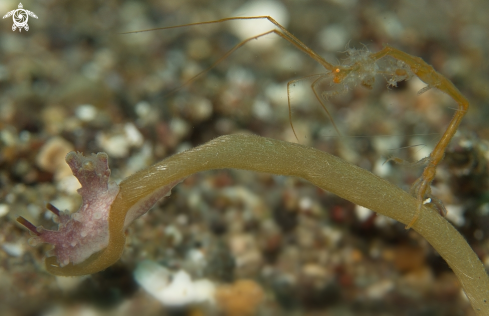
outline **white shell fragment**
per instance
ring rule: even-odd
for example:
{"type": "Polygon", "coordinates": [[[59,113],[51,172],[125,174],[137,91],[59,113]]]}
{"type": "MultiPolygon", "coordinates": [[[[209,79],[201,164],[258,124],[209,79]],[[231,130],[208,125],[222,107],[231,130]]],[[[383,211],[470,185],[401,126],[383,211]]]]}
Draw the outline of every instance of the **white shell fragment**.
{"type": "Polygon", "coordinates": [[[205,279],[193,281],[188,273],[182,270],[174,273],[152,261],[147,260],[139,263],[134,273],[135,279],[143,288],[166,306],[171,307],[179,307],[192,304],[209,302],[213,304],[215,287],[211,281],[205,279]]]}

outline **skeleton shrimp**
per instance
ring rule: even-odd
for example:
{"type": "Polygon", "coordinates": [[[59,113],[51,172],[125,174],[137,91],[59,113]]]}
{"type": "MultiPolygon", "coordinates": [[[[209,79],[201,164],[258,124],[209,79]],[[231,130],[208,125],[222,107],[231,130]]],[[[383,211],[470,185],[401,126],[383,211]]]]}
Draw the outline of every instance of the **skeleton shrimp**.
{"type": "MultiPolygon", "coordinates": [[[[349,56],[344,65],[334,65],[329,63],[297,38],[270,16],[251,16],[249,17],[232,17],[216,20],[123,33],[124,34],[161,30],[200,25],[212,24],[235,20],[269,20],[276,28],[249,38],[242,41],[207,68],[200,72],[184,84],[188,84],[217,65],[242,46],[251,41],[270,34],[276,34],[287,41],[306,54],[325,68],[326,73],[308,76],[315,79],[311,85],[311,89],[332,123],[337,133],[340,133],[331,115],[317,91],[317,87],[321,81],[330,80],[332,89],[321,94],[323,98],[328,99],[333,96],[346,93],[358,84],[371,88],[375,80],[375,76],[380,74],[385,77],[389,85],[397,87],[397,82],[416,76],[425,83],[426,87],[419,91],[418,95],[430,89],[435,88],[447,94],[458,104],[458,108],[444,133],[432,152],[426,159],[426,166],[421,176],[415,181],[410,190],[411,194],[418,200],[417,207],[414,217],[406,227],[407,230],[414,225],[421,214],[421,208],[425,200],[429,199],[431,206],[439,211],[442,215],[446,215],[446,210],[441,201],[431,194],[431,184],[435,176],[437,167],[443,158],[447,147],[469,107],[469,103],[453,83],[420,58],[411,55],[387,45],[380,52],[372,53],[367,49],[360,50],[350,49],[346,50],[349,56]]],[[[297,79],[287,82],[287,88],[289,119],[294,136],[298,139],[296,132],[292,123],[292,117],[290,97],[290,85],[302,79],[297,79]]]]}

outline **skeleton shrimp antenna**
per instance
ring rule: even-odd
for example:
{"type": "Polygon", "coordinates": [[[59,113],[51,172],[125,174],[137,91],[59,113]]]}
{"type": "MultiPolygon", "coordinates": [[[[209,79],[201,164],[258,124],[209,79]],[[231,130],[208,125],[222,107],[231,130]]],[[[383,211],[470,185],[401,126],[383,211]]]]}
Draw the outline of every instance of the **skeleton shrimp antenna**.
{"type": "MultiPolygon", "coordinates": [[[[181,25],[157,28],[137,31],[125,32],[120,34],[129,34],[170,29],[193,26],[220,23],[235,20],[251,20],[266,19],[276,26],[279,29],[274,29],[246,39],[239,43],[211,65],[188,80],[185,83],[169,92],[171,94],[190,84],[200,76],[206,73],[215,67],[235,51],[249,42],[264,36],[274,33],[286,40],[305,53],[324,67],[329,72],[333,72],[336,68],[331,64],[329,63],[307,46],[273,18],[269,16],[252,16],[250,17],[230,17],[217,20],[185,24],[181,25]]],[[[292,123],[291,117],[290,94],[290,84],[305,78],[317,76],[311,87],[317,99],[325,111],[328,117],[331,121],[338,135],[341,135],[330,113],[315,90],[317,83],[324,78],[324,75],[313,75],[295,80],[289,81],[287,85],[287,91],[289,111],[289,117],[291,126],[296,139],[299,140],[292,123]]]]}

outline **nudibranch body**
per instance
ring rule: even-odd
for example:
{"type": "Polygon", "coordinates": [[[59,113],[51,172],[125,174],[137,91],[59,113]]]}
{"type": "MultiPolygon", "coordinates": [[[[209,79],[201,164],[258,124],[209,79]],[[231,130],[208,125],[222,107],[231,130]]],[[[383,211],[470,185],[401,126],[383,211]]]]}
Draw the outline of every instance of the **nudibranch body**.
{"type": "Polygon", "coordinates": [[[57,231],[47,230],[41,226],[37,227],[22,217],[17,218],[18,222],[28,228],[34,236],[29,240],[32,245],[43,243],[48,243],[54,246],[46,261],[46,268],[51,274],[70,276],[91,274],[102,270],[114,263],[119,259],[124,248],[125,240],[124,231],[133,221],[148,211],[161,198],[170,195],[171,189],[183,179],[177,179],[165,185],[159,186],[142,195],[135,194],[138,198],[131,202],[127,198],[138,189],[144,189],[148,186],[136,180],[137,188],[126,188],[124,195],[126,199],[122,199],[123,185],[124,181],[119,185],[109,179],[111,172],[108,165],[108,156],[104,153],[93,154],[87,158],[80,153],[69,152],[65,160],[82,186],[78,191],[82,198],[82,204],[78,211],[71,214],[66,214],[58,210],[55,206],[48,204],[46,208],[55,214],[55,221],[59,224],[57,231]]]}
{"type": "Polygon", "coordinates": [[[55,214],[55,221],[59,224],[58,231],[47,230],[41,226],[37,228],[21,217],[17,220],[36,234],[30,239],[31,244],[49,243],[53,245],[53,255],[57,257],[58,263],[62,267],[70,263],[77,264],[84,261],[94,253],[106,248],[109,242],[108,219],[110,208],[119,191],[119,187],[114,181],[109,181],[110,173],[107,154],[100,153],[85,157],[80,153],[70,152],[66,157],[66,161],[82,186],[78,191],[82,198],[82,204],[79,210],[71,214],[66,214],[58,210],[50,204],[46,207],[55,214]]]}

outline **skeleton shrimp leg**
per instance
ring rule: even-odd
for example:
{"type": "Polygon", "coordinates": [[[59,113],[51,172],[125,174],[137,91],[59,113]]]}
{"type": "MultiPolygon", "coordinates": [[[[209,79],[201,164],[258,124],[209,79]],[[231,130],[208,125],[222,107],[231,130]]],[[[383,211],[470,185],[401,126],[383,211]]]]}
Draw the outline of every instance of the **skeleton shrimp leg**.
{"type": "Polygon", "coordinates": [[[323,74],[316,74],[289,81],[287,84],[288,109],[289,113],[289,120],[291,128],[296,139],[299,140],[292,122],[292,116],[290,92],[290,85],[294,84],[305,79],[309,78],[318,77],[311,83],[311,88],[317,100],[318,100],[328,117],[331,121],[335,130],[340,137],[341,134],[332,116],[317,93],[316,88],[317,83],[324,79],[325,75],[323,74]]]}
{"type": "MultiPolygon", "coordinates": [[[[425,198],[431,196],[431,191],[430,186],[436,174],[436,168],[443,158],[445,153],[446,148],[453,137],[461,121],[468,109],[469,105],[468,101],[454,85],[452,82],[436,71],[419,57],[412,56],[393,47],[387,46],[378,52],[371,55],[370,57],[376,60],[385,56],[389,56],[402,61],[408,65],[416,76],[430,87],[435,88],[449,95],[457,103],[459,108],[455,113],[447,129],[444,133],[429,157],[429,161],[423,172],[421,177],[414,183],[411,189],[412,193],[417,199],[418,203],[415,215],[411,222],[407,225],[406,229],[410,229],[419,217],[421,212],[421,207],[425,198]]],[[[447,213],[439,199],[432,198],[433,204],[444,213],[447,213]]]]}

